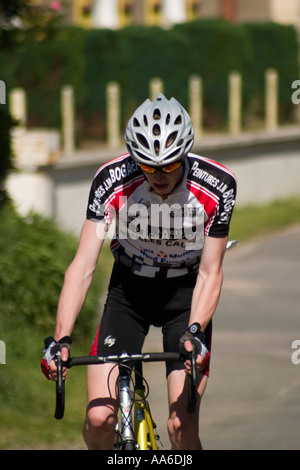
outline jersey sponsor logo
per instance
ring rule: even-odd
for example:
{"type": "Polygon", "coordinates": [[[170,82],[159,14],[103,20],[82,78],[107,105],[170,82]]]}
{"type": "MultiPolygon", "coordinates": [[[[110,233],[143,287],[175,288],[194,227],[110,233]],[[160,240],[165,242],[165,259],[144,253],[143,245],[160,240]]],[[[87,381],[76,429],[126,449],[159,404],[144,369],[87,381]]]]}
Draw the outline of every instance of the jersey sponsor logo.
{"type": "Polygon", "coordinates": [[[108,194],[110,194],[110,190],[114,187],[115,184],[119,182],[123,182],[126,178],[132,175],[138,171],[138,166],[136,161],[127,158],[126,161],[120,164],[116,164],[109,168],[107,166],[102,168],[108,170],[104,173],[108,176],[104,176],[94,193],[94,198],[93,203],[89,205],[89,209],[95,212],[97,211],[97,207],[102,199],[104,197],[108,194]]]}
{"type": "Polygon", "coordinates": [[[214,175],[199,167],[199,162],[195,161],[192,166],[191,170],[192,174],[197,180],[202,181],[207,184],[221,193],[223,193],[227,190],[228,186],[224,181],[222,181],[214,175]]]}
{"type": "Polygon", "coordinates": [[[104,341],[104,345],[110,347],[111,347],[115,344],[116,340],[116,338],[115,338],[110,335],[106,337],[104,341]]]}
{"type": "Polygon", "coordinates": [[[235,203],[235,196],[234,189],[232,188],[224,193],[223,196],[223,210],[220,214],[218,224],[224,224],[222,223],[229,224],[230,219],[232,211],[235,203]]]}
{"type": "Polygon", "coordinates": [[[200,161],[194,161],[191,168],[191,173],[194,179],[194,180],[191,184],[194,188],[198,187],[200,195],[198,200],[202,201],[209,208],[208,213],[211,213],[218,208],[219,212],[219,216],[216,224],[229,224],[232,212],[235,202],[235,188],[229,187],[229,182],[220,179],[220,177],[216,177],[213,170],[216,168],[222,168],[222,176],[224,171],[232,178],[235,179],[233,174],[231,172],[221,165],[210,161],[210,166],[211,170],[210,172],[200,166],[208,162],[204,159],[200,159],[200,161]],[[205,195],[207,196],[207,202],[204,201],[205,195]],[[198,186],[194,181],[199,181],[198,186]],[[209,187],[213,188],[209,191],[209,187]]]}

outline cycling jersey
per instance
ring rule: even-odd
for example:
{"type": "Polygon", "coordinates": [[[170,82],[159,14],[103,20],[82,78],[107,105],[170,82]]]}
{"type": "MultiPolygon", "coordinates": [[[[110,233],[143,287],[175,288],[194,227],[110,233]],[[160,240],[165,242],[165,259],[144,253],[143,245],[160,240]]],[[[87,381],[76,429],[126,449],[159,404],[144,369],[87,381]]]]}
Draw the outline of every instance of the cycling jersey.
{"type": "Polygon", "coordinates": [[[107,224],[116,224],[111,243],[111,250],[117,260],[121,253],[123,260],[134,261],[136,274],[151,277],[163,269],[167,269],[169,277],[176,277],[187,273],[190,266],[195,267],[199,262],[204,242],[204,236],[217,237],[224,237],[228,235],[230,221],[236,197],[236,181],[233,173],[222,165],[212,160],[190,153],[185,160],[183,177],[169,196],[165,199],[154,192],[136,161],[127,153],[101,166],[94,178],[90,192],[87,213],[88,219],[107,224]]]}

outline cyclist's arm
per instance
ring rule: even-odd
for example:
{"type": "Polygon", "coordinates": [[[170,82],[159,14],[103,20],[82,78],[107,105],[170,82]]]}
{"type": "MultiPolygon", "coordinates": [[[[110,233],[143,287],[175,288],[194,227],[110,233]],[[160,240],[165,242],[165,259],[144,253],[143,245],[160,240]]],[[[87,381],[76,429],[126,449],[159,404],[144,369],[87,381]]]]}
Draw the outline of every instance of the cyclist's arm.
{"type": "Polygon", "coordinates": [[[207,327],[212,317],[217,306],[222,287],[223,275],[222,265],[224,254],[226,249],[227,237],[221,238],[206,237],[202,253],[200,268],[193,294],[190,319],[190,323],[199,322],[203,330],[207,327]]]}
{"type": "MultiPolygon", "coordinates": [[[[83,306],[92,281],[100,252],[104,242],[107,230],[107,226],[101,223],[97,223],[90,220],[86,220],[83,226],[77,251],[73,261],[67,269],[58,305],[57,314],[56,326],[54,338],[57,341],[66,336],[71,336],[75,322],[83,306]]],[[[57,380],[56,367],[54,359],[50,364],[49,377],[52,380],[57,380]]],[[[66,362],[69,354],[67,348],[62,348],[62,360],[66,362]]],[[[63,371],[63,378],[65,379],[67,375],[67,370],[64,366],[63,371]]]]}
{"type": "MultiPolygon", "coordinates": [[[[203,332],[209,323],[216,309],[221,291],[223,276],[222,264],[228,238],[229,237],[219,238],[206,237],[202,253],[201,262],[196,284],[193,293],[190,318],[189,324],[199,323],[203,332]]],[[[190,352],[192,351],[192,345],[190,341],[185,341],[185,349],[190,352]]],[[[203,359],[199,354],[197,360],[197,364],[201,372],[201,364],[203,359]]],[[[191,366],[190,361],[186,361],[185,365],[188,372],[191,373],[191,366]]]]}
{"type": "Polygon", "coordinates": [[[97,223],[90,220],[86,220],[83,226],[77,251],[74,259],[68,268],[65,275],[64,282],[58,305],[55,336],[56,341],[65,336],[71,336],[72,331],[77,317],[81,311],[91,284],[98,259],[105,237],[107,229],[106,225],[101,223],[97,223]]]}

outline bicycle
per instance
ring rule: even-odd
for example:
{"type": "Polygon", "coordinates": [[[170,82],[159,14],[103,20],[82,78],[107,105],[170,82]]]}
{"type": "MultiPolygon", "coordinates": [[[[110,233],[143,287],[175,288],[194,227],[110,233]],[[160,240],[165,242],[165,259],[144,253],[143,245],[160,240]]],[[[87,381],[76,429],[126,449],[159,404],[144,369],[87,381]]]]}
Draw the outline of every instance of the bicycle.
{"type": "Polygon", "coordinates": [[[69,368],[76,366],[96,364],[113,363],[119,367],[119,373],[118,378],[120,418],[115,430],[116,439],[115,446],[115,450],[158,450],[157,441],[159,437],[156,433],[156,427],[151,414],[149,403],[147,399],[148,393],[145,389],[144,383],[147,383],[143,375],[143,362],[185,361],[187,357],[191,360],[192,368],[192,374],[188,375],[189,385],[189,390],[187,408],[188,413],[193,413],[195,409],[197,400],[196,354],[195,349],[185,357],[180,353],[149,353],[131,354],[123,353],[119,355],[101,356],[86,356],[70,357],[67,362],[62,363],[61,354],[59,350],[55,358],[57,366],[58,379],[56,383],[56,406],[54,415],[56,419],[62,419],[64,415],[65,403],[65,383],[62,378],[62,366],[69,368]],[[134,380],[132,380],[132,372],[134,372],[134,380]],[[133,383],[133,391],[131,386],[133,383]]]}
{"type": "MultiPolygon", "coordinates": [[[[103,356],[88,356],[70,357],[66,363],[62,363],[60,350],[57,354],[56,357],[58,379],[56,383],[56,400],[55,419],[62,419],[64,415],[65,399],[65,383],[62,379],[62,366],[69,368],[80,365],[114,363],[119,366],[119,373],[118,377],[120,410],[120,422],[116,428],[115,432],[118,439],[114,447],[121,450],[158,450],[156,441],[159,437],[155,433],[156,426],[152,418],[149,403],[147,399],[148,393],[145,392],[142,362],[149,362],[174,361],[185,361],[189,356],[192,366],[192,374],[188,376],[188,396],[187,411],[191,413],[194,412],[197,401],[196,352],[194,351],[185,357],[180,353],[149,353],[133,354],[129,355],[125,353],[119,355],[103,356]],[[134,389],[132,393],[130,386],[132,383],[132,372],[134,372],[134,389]]],[[[230,250],[240,244],[237,240],[227,241],[226,251],[230,250]]]]}

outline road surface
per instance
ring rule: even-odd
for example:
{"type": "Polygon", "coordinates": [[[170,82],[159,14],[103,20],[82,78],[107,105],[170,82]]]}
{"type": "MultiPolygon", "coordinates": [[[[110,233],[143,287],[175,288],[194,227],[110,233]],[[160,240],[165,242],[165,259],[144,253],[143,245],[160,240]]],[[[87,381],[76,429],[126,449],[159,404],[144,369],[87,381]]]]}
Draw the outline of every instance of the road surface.
{"type": "MultiPolygon", "coordinates": [[[[214,320],[213,344],[210,380],[203,400],[200,421],[200,436],[205,450],[300,450],[300,365],[292,363],[292,353],[299,363],[300,356],[292,346],[293,341],[300,340],[300,225],[284,232],[249,244],[241,245],[226,254],[224,266],[225,277],[221,299],[214,320]]],[[[151,365],[147,363],[146,376],[151,386],[150,400],[153,414],[164,446],[159,447],[164,450],[170,449],[166,431],[167,409],[167,400],[165,390],[164,368],[162,364],[151,365]]],[[[159,329],[153,329],[145,345],[144,351],[159,350],[161,346],[159,329]]]]}

